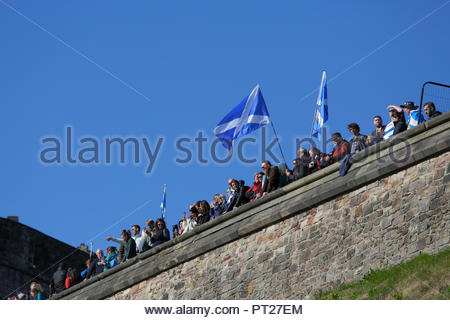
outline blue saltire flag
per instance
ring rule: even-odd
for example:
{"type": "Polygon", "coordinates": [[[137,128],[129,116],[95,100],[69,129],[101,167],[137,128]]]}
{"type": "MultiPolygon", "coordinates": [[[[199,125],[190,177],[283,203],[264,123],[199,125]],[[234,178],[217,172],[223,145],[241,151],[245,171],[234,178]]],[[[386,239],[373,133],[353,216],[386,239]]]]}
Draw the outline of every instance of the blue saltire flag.
{"type": "Polygon", "coordinates": [[[164,186],[163,198],[161,202],[162,219],[165,220],[166,218],[166,183],[164,186]]]}
{"type": "Polygon", "coordinates": [[[407,123],[407,129],[413,128],[414,127],[421,123],[425,122],[425,120],[422,113],[421,115],[420,113],[420,121],[419,118],[419,110],[414,110],[410,112],[407,123]]]}
{"type": "Polygon", "coordinates": [[[386,125],[384,133],[383,140],[386,140],[393,136],[394,131],[395,127],[393,122],[392,121],[387,125],[386,125]]]}
{"type": "Polygon", "coordinates": [[[326,73],[327,72],[323,71],[322,79],[321,82],[320,89],[316,105],[316,110],[314,116],[312,135],[317,138],[320,131],[324,124],[328,119],[328,111],[327,90],[327,86],[326,73]]]}
{"type": "Polygon", "coordinates": [[[231,151],[234,140],[270,123],[270,119],[266,104],[259,86],[258,84],[249,95],[219,122],[214,130],[214,134],[221,140],[224,147],[231,151]]]}

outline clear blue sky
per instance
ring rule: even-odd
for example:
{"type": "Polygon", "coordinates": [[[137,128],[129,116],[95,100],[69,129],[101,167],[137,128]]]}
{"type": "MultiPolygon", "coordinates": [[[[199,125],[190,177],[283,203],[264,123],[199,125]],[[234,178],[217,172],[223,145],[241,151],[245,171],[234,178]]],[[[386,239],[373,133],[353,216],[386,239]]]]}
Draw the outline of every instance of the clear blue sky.
{"type": "MultiPolygon", "coordinates": [[[[168,225],[176,224],[190,203],[203,199],[210,201],[214,193],[225,193],[228,178],[235,177],[250,183],[261,163],[243,164],[235,159],[224,165],[211,163],[211,156],[204,154],[209,163],[176,164],[175,158],[185,156],[174,148],[177,137],[194,136],[201,129],[212,139],[214,126],[259,83],[289,164],[294,156],[294,137],[308,137],[317,93],[311,92],[319,86],[322,69],[328,71],[329,131],[341,131],[346,139],[350,137],[345,125],[357,121],[366,135],[373,130],[372,117],[379,113],[387,121],[386,106],[409,100],[419,102],[421,84],[428,80],[450,84],[450,3],[426,17],[447,2],[442,0],[418,1],[179,1],[152,2],[146,1],[121,2],[101,1],[24,1],[0,0],[0,93],[2,150],[0,160],[0,216],[17,215],[21,222],[74,246],[94,240],[94,248],[106,248],[106,236],[119,236],[121,230],[135,224],[143,225],[146,219],[159,217],[163,185],[168,184],[167,203],[168,225]],[[142,163],[120,165],[116,154],[110,164],[83,165],[77,164],[43,165],[39,160],[39,153],[44,147],[40,140],[49,136],[64,138],[64,129],[68,124],[74,127],[75,153],[80,148],[76,141],[83,137],[147,137],[153,147],[160,136],[165,139],[152,173],[147,175],[145,151],[141,150],[142,163]],[[4,4],[15,7],[16,12],[4,4]]],[[[245,152],[248,156],[257,156],[257,147],[249,145],[245,152]]],[[[104,158],[104,144],[100,144],[100,157],[104,158]]],[[[449,106],[438,106],[438,110],[447,111],[449,106]]],[[[135,155],[128,149],[127,158],[135,155]]]]}

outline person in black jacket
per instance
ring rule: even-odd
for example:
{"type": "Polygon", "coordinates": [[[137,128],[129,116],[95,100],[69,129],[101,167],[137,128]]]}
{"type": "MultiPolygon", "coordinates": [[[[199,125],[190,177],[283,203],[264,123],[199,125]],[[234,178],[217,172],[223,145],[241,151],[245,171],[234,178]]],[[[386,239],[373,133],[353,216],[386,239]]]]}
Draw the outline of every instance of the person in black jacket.
{"type": "Polygon", "coordinates": [[[395,135],[399,133],[407,130],[407,126],[404,114],[403,112],[398,112],[398,111],[394,109],[390,109],[389,112],[390,117],[394,125],[394,130],[393,135],[395,135]]]}
{"type": "Polygon", "coordinates": [[[293,168],[292,173],[288,170],[286,170],[286,174],[288,179],[289,184],[290,183],[306,176],[309,174],[309,164],[311,161],[308,151],[304,148],[303,147],[299,149],[297,153],[299,157],[293,160],[293,168]]]}
{"type": "Polygon", "coordinates": [[[430,102],[425,103],[424,107],[423,108],[424,112],[428,117],[430,119],[441,115],[442,113],[439,111],[437,111],[434,103],[430,101],[430,102]]]}
{"type": "Polygon", "coordinates": [[[247,203],[250,201],[246,196],[246,192],[249,190],[249,186],[245,186],[245,184],[244,180],[240,180],[239,183],[237,180],[233,179],[231,183],[231,186],[234,191],[233,195],[227,208],[226,212],[229,212],[235,208],[247,203]]]}
{"type": "Polygon", "coordinates": [[[131,237],[131,232],[128,230],[123,230],[121,236],[122,240],[125,241],[125,250],[122,261],[123,262],[136,256],[137,255],[136,250],[136,244],[135,240],[131,237]]]}
{"type": "Polygon", "coordinates": [[[61,262],[58,267],[58,268],[53,275],[50,286],[50,290],[51,294],[56,294],[64,290],[65,288],[65,280],[67,276],[67,271],[64,262],[61,262]]]}
{"type": "Polygon", "coordinates": [[[163,219],[159,218],[155,223],[156,227],[154,234],[151,238],[152,247],[154,247],[162,243],[170,240],[170,235],[169,231],[166,226],[165,222],[163,219]]]}
{"type": "Polygon", "coordinates": [[[210,219],[210,206],[206,200],[196,201],[195,207],[197,211],[197,222],[200,226],[201,225],[209,221],[210,219]]]}
{"type": "Polygon", "coordinates": [[[91,278],[100,273],[104,271],[104,266],[102,262],[105,257],[103,252],[101,249],[97,249],[96,254],[96,258],[93,259],[87,271],[86,275],[85,280],[91,278]]]}

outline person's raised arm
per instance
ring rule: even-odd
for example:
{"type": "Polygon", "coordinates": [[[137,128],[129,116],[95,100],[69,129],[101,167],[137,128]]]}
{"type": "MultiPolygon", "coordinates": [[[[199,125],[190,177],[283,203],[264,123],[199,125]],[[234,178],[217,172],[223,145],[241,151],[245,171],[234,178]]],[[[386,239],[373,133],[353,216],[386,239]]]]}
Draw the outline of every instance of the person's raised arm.
{"type": "Polygon", "coordinates": [[[403,111],[401,107],[393,105],[390,105],[385,109],[390,110],[395,110],[400,113],[403,111]]]}
{"type": "Polygon", "coordinates": [[[109,237],[105,239],[107,240],[105,241],[113,241],[120,244],[126,244],[126,241],[122,240],[123,239],[109,237]]]}

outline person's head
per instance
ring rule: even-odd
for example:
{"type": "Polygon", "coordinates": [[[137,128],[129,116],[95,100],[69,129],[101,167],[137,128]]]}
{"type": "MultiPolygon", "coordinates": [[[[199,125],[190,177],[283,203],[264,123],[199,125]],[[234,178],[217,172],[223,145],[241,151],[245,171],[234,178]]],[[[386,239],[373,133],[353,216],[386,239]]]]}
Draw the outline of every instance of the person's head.
{"type": "Polygon", "coordinates": [[[218,193],[217,198],[220,204],[222,204],[222,205],[226,203],[226,198],[223,194],[219,194],[218,193]]]}
{"type": "Polygon", "coordinates": [[[30,285],[30,292],[36,293],[40,293],[44,291],[43,290],[40,284],[36,282],[32,282],[30,285]]]}
{"type": "Polygon", "coordinates": [[[338,132],[332,134],[331,139],[333,143],[335,146],[339,144],[342,140],[342,137],[340,133],[338,132]]]}
{"type": "Polygon", "coordinates": [[[132,233],[134,236],[138,236],[140,233],[140,226],[138,225],[133,225],[131,229],[132,233]]]}
{"type": "Polygon", "coordinates": [[[378,116],[378,115],[373,118],[373,123],[376,128],[381,128],[382,126],[383,125],[381,116],[378,116]]]}
{"type": "Polygon", "coordinates": [[[158,218],[160,219],[157,219],[155,225],[156,225],[156,229],[159,230],[164,230],[166,227],[165,222],[162,218],[158,218]]]}
{"type": "Polygon", "coordinates": [[[270,161],[266,160],[264,160],[261,165],[261,167],[264,173],[267,174],[268,170],[270,169],[271,165],[270,161]]]}
{"type": "Polygon", "coordinates": [[[153,230],[155,225],[154,221],[152,219],[148,219],[146,222],[147,227],[151,230],[153,230]]]}
{"type": "Polygon", "coordinates": [[[68,268],[67,274],[67,278],[68,276],[70,280],[74,281],[76,279],[77,275],[76,269],[74,268],[68,268]]]}
{"type": "Polygon", "coordinates": [[[358,136],[359,135],[360,129],[359,125],[356,123],[350,123],[348,126],[349,131],[355,136],[358,136]]]}
{"type": "Polygon", "coordinates": [[[66,266],[64,262],[60,262],[58,266],[58,269],[63,270],[67,269],[66,268],[66,266]]]}
{"type": "Polygon", "coordinates": [[[122,240],[127,241],[130,239],[131,235],[131,233],[127,230],[124,229],[121,234],[121,236],[122,240]]]}
{"type": "Polygon", "coordinates": [[[401,106],[405,111],[406,113],[410,114],[411,112],[412,111],[417,109],[419,107],[413,103],[415,102],[409,101],[405,101],[401,106]]]}
{"type": "Polygon", "coordinates": [[[198,202],[198,207],[200,211],[204,214],[208,213],[210,209],[210,207],[208,203],[208,201],[204,200],[202,200],[198,202]]]}
{"type": "Polygon", "coordinates": [[[116,247],[112,246],[111,246],[107,248],[107,255],[108,255],[115,253],[117,251],[116,247]]]}
{"type": "Polygon", "coordinates": [[[100,260],[104,258],[104,254],[102,250],[101,249],[97,249],[96,254],[98,258],[99,260],[100,258],[100,260]]]}
{"type": "Polygon", "coordinates": [[[430,102],[425,103],[424,108],[423,106],[424,110],[424,111],[427,116],[431,116],[435,111],[436,109],[434,103],[430,101],[430,102]]]}
{"type": "Polygon", "coordinates": [[[195,203],[193,203],[189,205],[189,212],[191,216],[191,220],[192,219],[195,221],[197,221],[197,217],[198,213],[196,206],[195,208],[195,203]]]}
{"type": "Polygon", "coordinates": [[[234,190],[235,190],[235,191],[239,189],[239,182],[235,179],[231,179],[230,183],[230,187],[234,190]]]}
{"type": "Polygon", "coordinates": [[[321,154],[320,153],[320,150],[318,148],[314,147],[312,147],[309,151],[310,157],[313,158],[317,155],[321,154]]]}
{"type": "Polygon", "coordinates": [[[299,158],[304,158],[308,156],[308,150],[306,148],[302,147],[297,150],[297,154],[299,158]]]}
{"type": "Polygon", "coordinates": [[[254,178],[254,182],[257,183],[262,183],[264,174],[263,172],[257,172],[256,174],[255,172],[254,178]]]}
{"type": "Polygon", "coordinates": [[[178,224],[180,230],[181,229],[182,229],[183,220],[180,220],[178,224]]]}
{"type": "Polygon", "coordinates": [[[192,218],[197,216],[198,211],[195,204],[190,204],[189,209],[189,210],[191,217],[192,218]]]}
{"type": "Polygon", "coordinates": [[[396,109],[392,109],[390,110],[389,111],[389,115],[391,119],[391,121],[395,122],[399,121],[400,117],[400,113],[395,110],[396,109]]]}

